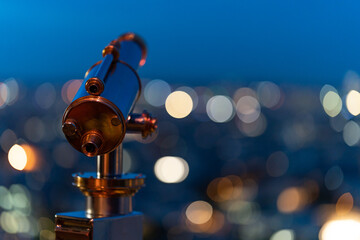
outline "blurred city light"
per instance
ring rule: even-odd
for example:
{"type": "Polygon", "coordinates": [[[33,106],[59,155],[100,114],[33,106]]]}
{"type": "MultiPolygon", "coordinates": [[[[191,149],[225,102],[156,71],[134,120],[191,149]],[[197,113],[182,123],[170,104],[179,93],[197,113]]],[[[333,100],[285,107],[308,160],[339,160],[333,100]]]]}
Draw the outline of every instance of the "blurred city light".
{"type": "Polygon", "coordinates": [[[354,204],[354,200],[352,194],[348,192],[349,193],[344,193],[344,194],[340,196],[336,204],[336,212],[338,216],[346,215],[346,214],[350,213],[353,208],[354,204]]]}
{"type": "Polygon", "coordinates": [[[16,144],[14,144],[10,149],[8,153],[8,160],[11,166],[15,169],[21,171],[23,170],[30,171],[40,167],[40,157],[35,148],[29,145],[25,144],[20,145],[16,144]]]}
{"type": "Polygon", "coordinates": [[[343,138],[346,144],[350,146],[354,146],[355,145],[359,142],[360,138],[360,127],[357,122],[352,121],[348,121],[350,122],[347,122],[343,129],[343,138]]]}
{"type": "Polygon", "coordinates": [[[54,85],[48,82],[42,84],[36,89],[35,94],[35,98],[37,105],[44,109],[49,109],[54,103],[56,99],[56,91],[54,85]]]}
{"type": "Polygon", "coordinates": [[[37,143],[43,140],[44,136],[45,138],[46,131],[44,122],[39,118],[37,117],[31,117],[25,122],[24,127],[24,132],[27,139],[33,142],[37,143]]]}
{"type": "Polygon", "coordinates": [[[337,240],[341,239],[352,240],[359,240],[360,238],[360,222],[358,218],[356,219],[345,219],[331,220],[323,225],[319,234],[319,239],[322,240],[337,240]]]}
{"type": "Polygon", "coordinates": [[[17,81],[13,78],[9,78],[11,79],[8,79],[4,82],[6,85],[8,89],[8,91],[6,103],[8,105],[12,105],[18,100],[19,96],[19,85],[17,81]]]}
{"type": "Polygon", "coordinates": [[[325,111],[330,117],[334,117],[338,115],[340,112],[342,108],[342,101],[340,97],[336,92],[332,91],[328,91],[324,96],[322,104],[325,111]]]}
{"type": "Polygon", "coordinates": [[[253,89],[245,87],[246,88],[241,88],[237,89],[233,95],[233,99],[236,104],[240,99],[241,98],[245,96],[250,96],[254,98],[257,98],[258,97],[256,93],[253,89]]]}
{"type": "Polygon", "coordinates": [[[212,216],[213,212],[213,210],[212,206],[208,203],[204,201],[196,201],[192,203],[186,208],[186,213],[185,213],[188,220],[194,224],[203,224],[209,221],[212,216]]]}
{"type": "Polygon", "coordinates": [[[227,208],[227,216],[228,220],[232,223],[239,224],[243,224],[245,225],[253,223],[257,221],[260,215],[260,207],[257,203],[253,202],[244,201],[238,200],[239,201],[230,202],[228,207],[227,208]]]}
{"type": "Polygon", "coordinates": [[[334,87],[330,85],[326,84],[321,88],[319,96],[321,104],[323,104],[323,101],[326,94],[331,91],[332,92],[334,92],[338,94],[338,92],[335,87],[334,87]]]}
{"type": "Polygon", "coordinates": [[[0,207],[3,209],[7,210],[11,210],[12,208],[12,198],[11,194],[7,188],[3,186],[0,186],[0,207]]]}
{"type": "Polygon", "coordinates": [[[330,190],[334,190],[340,187],[340,186],[343,182],[344,175],[343,174],[342,169],[338,166],[333,166],[333,167],[329,169],[325,175],[324,179],[324,183],[327,189],[330,190]]]}
{"type": "Polygon", "coordinates": [[[175,118],[184,118],[190,114],[193,108],[193,103],[192,99],[188,93],[181,91],[176,91],[174,92],[173,92],[166,98],[165,107],[169,115],[175,118]]]}
{"type": "Polygon", "coordinates": [[[193,88],[187,86],[184,86],[177,88],[176,91],[181,91],[187,93],[191,98],[193,103],[193,107],[192,111],[193,110],[197,107],[199,100],[198,94],[196,92],[193,88]]]}
{"type": "Polygon", "coordinates": [[[241,133],[242,133],[246,136],[252,137],[256,137],[262,135],[265,131],[267,126],[267,122],[265,116],[262,114],[260,114],[260,115],[255,121],[250,123],[246,123],[242,121],[237,121],[236,124],[241,133]]]}
{"type": "Polygon", "coordinates": [[[17,144],[14,144],[10,149],[8,155],[8,159],[11,166],[15,169],[21,171],[26,167],[27,161],[27,156],[25,151],[23,147],[17,144]]]}
{"type": "Polygon", "coordinates": [[[285,213],[290,213],[298,211],[302,209],[306,203],[307,198],[306,193],[303,188],[291,187],[282,191],[279,196],[277,202],[277,206],[279,211],[285,213]]]}
{"type": "Polygon", "coordinates": [[[17,136],[16,135],[12,130],[8,129],[7,129],[1,134],[0,139],[0,145],[3,151],[7,153],[11,147],[12,146],[14,145],[17,140],[17,136]]]}
{"type": "Polygon", "coordinates": [[[227,201],[227,200],[239,198],[242,192],[243,184],[242,179],[241,181],[240,177],[234,175],[230,175],[230,176],[215,179],[210,182],[207,188],[207,194],[212,200],[216,202],[220,202],[227,201]]]}
{"type": "Polygon", "coordinates": [[[8,99],[9,91],[7,85],[4,83],[0,82],[0,109],[6,106],[7,100],[8,99]]]}
{"type": "Polygon", "coordinates": [[[156,79],[151,81],[145,86],[144,93],[144,97],[147,102],[151,105],[157,107],[163,106],[165,103],[166,99],[171,92],[171,88],[169,84],[165,81],[156,79]]]}
{"type": "Polygon", "coordinates": [[[257,93],[260,103],[264,106],[268,108],[274,108],[278,105],[279,105],[281,98],[281,92],[279,87],[275,84],[271,82],[265,81],[264,82],[260,82],[257,88],[257,93]]]}
{"type": "Polygon", "coordinates": [[[347,119],[341,114],[340,114],[335,117],[333,117],[329,119],[330,123],[331,128],[337,132],[342,132],[346,123],[347,123],[347,119]]]}
{"type": "Polygon", "coordinates": [[[276,232],[272,235],[271,234],[270,240],[295,240],[295,235],[293,230],[289,229],[282,229],[284,230],[280,230],[276,232]]]}
{"type": "Polygon", "coordinates": [[[358,91],[352,90],[347,94],[346,99],[346,105],[348,110],[352,115],[356,116],[360,114],[360,94],[358,91]]]}
{"type": "Polygon", "coordinates": [[[236,108],[237,114],[241,121],[242,121],[246,123],[251,123],[257,120],[260,115],[261,112],[260,105],[257,99],[251,96],[243,96],[237,101],[236,108]]]}
{"type": "Polygon", "coordinates": [[[161,158],[157,160],[154,167],[154,171],[157,178],[161,181],[165,183],[177,183],[181,182],[187,178],[189,172],[189,168],[187,162],[183,159],[179,157],[170,156],[166,156],[161,158]]]}
{"type": "Polygon", "coordinates": [[[83,80],[68,80],[63,86],[61,90],[61,95],[63,100],[66,104],[70,104],[73,99],[75,96],[82,83],[83,80]]]}
{"type": "Polygon", "coordinates": [[[209,99],[206,106],[206,110],[209,117],[212,121],[219,123],[227,122],[231,120],[233,118],[234,114],[234,107],[232,101],[229,97],[220,95],[218,95],[209,99]]]}

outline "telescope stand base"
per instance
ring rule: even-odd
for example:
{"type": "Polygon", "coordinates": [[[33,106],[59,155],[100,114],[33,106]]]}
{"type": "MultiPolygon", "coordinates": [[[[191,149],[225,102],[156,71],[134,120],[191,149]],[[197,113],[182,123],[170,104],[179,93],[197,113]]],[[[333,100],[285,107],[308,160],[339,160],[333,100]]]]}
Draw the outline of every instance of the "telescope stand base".
{"type": "Polygon", "coordinates": [[[125,215],[118,215],[109,217],[95,218],[88,217],[85,211],[80,211],[78,212],[74,212],[60,213],[55,215],[55,226],[56,240],[128,240],[142,240],[143,214],[139,212],[135,212],[125,215]]]}

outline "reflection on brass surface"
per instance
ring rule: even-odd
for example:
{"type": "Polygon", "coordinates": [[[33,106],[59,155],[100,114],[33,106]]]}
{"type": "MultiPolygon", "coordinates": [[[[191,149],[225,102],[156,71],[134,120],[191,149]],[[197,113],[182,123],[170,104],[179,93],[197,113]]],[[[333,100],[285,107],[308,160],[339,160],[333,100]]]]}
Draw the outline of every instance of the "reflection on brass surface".
{"type": "Polygon", "coordinates": [[[74,180],[73,185],[77,186],[81,190],[85,196],[93,196],[112,197],[128,195],[132,196],[141,188],[144,186],[145,180],[145,176],[141,174],[122,174],[121,176],[113,178],[97,178],[96,174],[88,173],[82,174],[74,174],[73,176],[74,180]]]}
{"type": "MultiPolygon", "coordinates": [[[[88,156],[93,156],[107,153],[115,149],[123,140],[125,133],[125,120],[120,110],[110,101],[100,96],[95,96],[89,95],[78,99],[71,103],[65,111],[63,118],[63,131],[66,133],[67,130],[64,123],[72,119],[76,119],[77,129],[78,134],[70,135],[65,134],[67,139],[74,148],[88,156]],[[89,154],[84,145],[84,136],[94,132],[92,131],[97,131],[96,136],[92,135],[92,143],[99,145],[96,154],[89,154]],[[112,119],[115,117],[122,123],[116,126],[112,124],[112,119]]],[[[90,144],[88,150],[92,150],[90,144]]]]}
{"type": "Polygon", "coordinates": [[[157,119],[152,117],[151,116],[148,112],[145,111],[141,114],[133,114],[129,115],[129,116],[126,123],[126,127],[128,132],[140,132],[144,138],[145,138],[150,135],[156,130],[157,126],[157,119]]]}

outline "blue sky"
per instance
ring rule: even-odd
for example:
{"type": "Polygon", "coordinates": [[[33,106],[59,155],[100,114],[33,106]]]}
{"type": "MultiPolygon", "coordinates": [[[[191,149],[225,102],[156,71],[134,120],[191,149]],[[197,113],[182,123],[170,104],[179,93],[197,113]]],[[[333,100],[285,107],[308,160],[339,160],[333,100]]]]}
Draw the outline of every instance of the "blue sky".
{"type": "Polygon", "coordinates": [[[195,1],[150,0],[126,1],[6,1],[0,0],[0,78],[16,77],[28,82],[63,81],[74,78],[82,78],[85,72],[90,66],[101,58],[101,50],[110,40],[127,31],[134,31],[141,35],[147,43],[149,50],[148,62],[140,71],[140,76],[152,78],[161,78],[173,83],[199,83],[204,84],[221,80],[238,81],[268,80],[277,82],[327,84],[339,85],[347,70],[360,71],[360,1],[301,1],[281,0],[195,1]]]}

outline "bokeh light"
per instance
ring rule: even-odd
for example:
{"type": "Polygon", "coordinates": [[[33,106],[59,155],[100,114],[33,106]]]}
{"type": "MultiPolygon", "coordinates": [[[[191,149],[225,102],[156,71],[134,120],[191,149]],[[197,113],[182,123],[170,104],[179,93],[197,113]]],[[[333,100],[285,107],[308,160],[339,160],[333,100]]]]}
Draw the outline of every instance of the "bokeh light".
{"type": "Polygon", "coordinates": [[[259,217],[260,213],[260,208],[258,204],[254,202],[253,202],[238,200],[239,201],[235,201],[231,202],[227,208],[227,219],[232,223],[239,224],[243,224],[245,225],[253,223],[257,221],[259,217]]]}
{"type": "Polygon", "coordinates": [[[11,210],[12,208],[12,198],[11,194],[7,188],[3,186],[0,186],[0,207],[3,209],[7,210],[11,210]]]}
{"type": "Polygon", "coordinates": [[[333,166],[333,167],[329,169],[325,175],[324,182],[325,185],[328,190],[335,190],[340,187],[340,186],[343,182],[343,179],[344,177],[342,169],[338,166],[333,166]]]}
{"type": "Polygon", "coordinates": [[[191,112],[193,108],[193,102],[190,96],[190,95],[185,92],[181,91],[175,91],[168,96],[166,100],[165,106],[167,111],[169,115],[175,118],[183,118],[189,115],[191,112]]]}
{"type": "Polygon", "coordinates": [[[12,105],[18,100],[19,96],[19,85],[17,81],[13,78],[9,78],[11,79],[7,79],[4,83],[6,84],[8,91],[7,99],[6,101],[7,105],[12,105]]]}
{"type": "Polygon", "coordinates": [[[4,152],[8,152],[11,147],[11,145],[12,147],[17,140],[17,137],[15,133],[10,129],[7,129],[1,134],[0,139],[0,145],[2,149],[4,152]]]}
{"type": "Polygon", "coordinates": [[[24,127],[24,131],[26,138],[33,142],[40,142],[45,137],[46,131],[44,122],[39,118],[37,117],[31,117],[25,122],[24,127]]]}
{"type": "Polygon", "coordinates": [[[169,84],[166,82],[162,80],[157,79],[151,81],[145,86],[144,93],[144,97],[147,102],[151,105],[157,107],[163,106],[165,103],[166,99],[171,92],[171,88],[169,84]]]}
{"type": "Polygon", "coordinates": [[[6,106],[7,100],[8,99],[9,91],[7,85],[4,83],[0,82],[0,109],[6,106]]]}
{"type": "Polygon", "coordinates": [[[323,104],[323,101],[326,94],[331,91],[337,93],[338,93],[338,92],[335,87],[334,87],[330,85],[326,84],[321,88],[319,96],[321,104],[323,104]]]}
{"type": "Polygon", "coordinates": [[[236,108],[237,114],[241,121],[242,121],[246,123],[251,123],[257,120],[260,115],[261,112],[260,105],[257,99],[251,96],[243,96],[237,101],[236,108]]]}
{"type": "Polygon", "coordinates": [[[240,177],[234,175],[230,175],[222,178],[216,178],[210,182],[207,188],[207,194],[213,201],[218,202],[228,201],[229,200],[239,198],[242,192],[243,187],[243,183],[240,177]]]}
{"type": "Polygon", "coordinates": [[[254,98],[257,98],[258,97],[256,93],[253,89],[245,87],[246,88],[241,88],[237,89],[233,95],[233,99],[236,104],[239,100],[241,98],[245,96],[250,96],[254,98]]]}
{"type": "Polygon", "coordinates": [[[295,235],[293,230],[289,229],[282,229],[284,230],[280,230],[276,232],[272,235],[271,234],[270,240],[293,240],[295,239],[295,235]]]}
{"type": "Polygon", "coordinates": [[[279,211],[285,213],[290,213],[295,212],[301,210],[304,206],[306,202],[307,197],[305,192],[304,189],[295,187],[291,187],[282,191],[279,196],[277,202],[277,206],[279,211]]]}
{"type": "Polygon", "coordinates": [[[183,159],[179,157],[170,156],[166,156],[161,158],[157,160],[154,167],[154,171],[157,178],[161,181],[165,183],[177,183],[181,182],[187,178],[189,172],[189,168],[187,162],[183,159]]]}
{"type": "Polygon", "coordinates": [[[346,105],[348,110],[352,115],[356,116],[360,114],[360,94],[358,91],[352,90],[347,94],[346,99],[346,105]]]}
{"type": "Polygon", "coordinates": [[[196,201],[192,203],[186,208],[186,216],[188,220],[194,224],[203,224],[209,221],[212,216],[213,212],[213,210],[212,206],[208,203],[204,201],[196,201]]]}
{"type": "Polygon", "coordinates": [[[35,98],[37,105],[44,109],[49,109],[54,103],[56,99],[56,91],[54,85],[48,82],[41,84],[36,90],[35,94],[35,98]]]}
{"type": "Polygon", "coordinates": [[[340,196],[336,204],[336,211],[337,215],[342,216],[347,214],[350,213],[353,208],[354,204],[354,200],[352,195],[350,194],[352,193],[347,192],[340,196]]]}
{"type": "Polygon", "coordinates": [[[332,220],[324,224],[319,234],[319,239],[322,240],[337,240],[341,239],[352,240],[359,240],[360,238],[360,221],[357,219],[339,219],[337,220],[332,220]]]}
{"type": "Polygon", "coordinates": [[[221,95],[217,95],[209,99],[206,106],[206,110],[209,117],[212,121],[219,123],[221,123],[229,121],[233,118],[234,114],[234,107],[232,101],[229,97],[221,95]]]}
{"type": "Polygon", "coordinates": [[[274,108],[278,105],[279,105],[281,98],[281,92],[279,87],[274,83],[266,81],[259,83],[259,84],[257,88],[257,93],[260,103],[264,106],[268,108],[274,108]]]}
{"type": "Polygon", "coordinates": [[[35,148],[29,145],[25,144],[20,145],[16,144],[14,144],[10,149],[8,153],[8,160],[11,166],[15,169],[21,171],[23,170],[30,171],[40,167],[40,163],[41,161],[40,157],[35,148]]]}
{"type": "Polygon", "coordinates": [[[66,82],[63,86],[61,90],[61,94],[62,98],[65,103],[70,104],[71,102],[75,96],[83,81],[83,80],[76,79],[74,80],[70,80],[66,82]]]}
{"type": "Polygon", "coordinates": [[[342,108],[342,101],[338,93],[332,91],[328,91],[324,96],[322,104],[325,111],[330,117],[334,117],[338,115],[340,112],[342,108]]]}
{"type": "Polygon", "coordinates": [[[14,144],[10,149],[8,155],[8,159],[11,166],[15,169],[20,171],[24,169],[27,163],[27,156],[25,151],[23,147],[17,144],[14,144]]]}
{"type": "Polygon", "coordinates": [[[193,103],[193,107],[192,111],[193,110],[198,106],[199,99],[198,95],[194,89],[190,87],[186,86],[184,86],[177,88],[176,91],[181,91],[187,93],[191,98],[193,103]]]}
{"type": "Polygon", "coordinates": [[[255,121],[250,123],[246,123],[242,121],[237,121],[236,124],[241,133],[249,137],[257,137],[263,134],[265,131],[267,127],[267,122],[265,116],[262,114],[260,114],[260,115],[255,121]]]}
{"type": "Polygon", "coordinates": [[[360,127],[357,123],[353,121],[349,121],[344,127],[343,132],[343,138],[346,144],[350,146],[354,146],[355,145],[359,142],[360,138],[360,127]]]}

